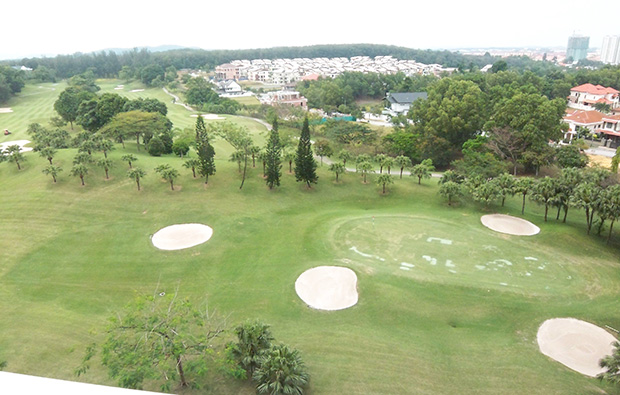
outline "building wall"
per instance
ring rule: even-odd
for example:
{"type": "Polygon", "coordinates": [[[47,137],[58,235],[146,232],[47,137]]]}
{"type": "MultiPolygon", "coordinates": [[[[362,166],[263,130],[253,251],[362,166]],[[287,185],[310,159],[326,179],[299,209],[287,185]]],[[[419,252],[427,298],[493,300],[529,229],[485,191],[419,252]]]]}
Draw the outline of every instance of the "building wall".
{"type": "Polygon", "coordinates": [[[568,40],[567,51],[566,56],[571,58],[575,61],[586,59],[589,46],[589,37],[571,36],[568,40]]]}
{"type": "Polygon", "coordinates": [[[620,36],[605,36],[603,42],[601,53],[601,61],[607,64],[616,65],[620,64],[620,36]]]}

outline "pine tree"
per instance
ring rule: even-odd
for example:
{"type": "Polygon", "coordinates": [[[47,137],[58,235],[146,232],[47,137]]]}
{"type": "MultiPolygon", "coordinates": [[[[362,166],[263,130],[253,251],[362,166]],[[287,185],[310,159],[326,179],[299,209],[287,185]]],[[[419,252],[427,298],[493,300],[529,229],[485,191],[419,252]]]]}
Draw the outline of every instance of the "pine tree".
{"type": "Polygon", "coordinates": [[[299,143],[297,150],[295,161],[295,172],[296,180],[306,182],[307,186],[311,188],[311,183],[317,183],[318,177],[316,173],[317,164],[313,156],[311,146],[308,118],[306,117],[304,120],[299,143]]]}
{"type": "Polygon", "coordinates": [[[281,155],[282,155],[279,137],[277,117],[273,122],[272,130],[270,132],[266,148],[266,158],[265,162],[266,166],[266,182],[270,190],[275,186],[280,186],[281,166],[281,155]]]}
{"type": "Polygon", "coordinates": [[[199,116],[196,123],[196,148],[199,164],[197,167],[199,174],[205,178],[205,184],[207,184],[209,175],[214,175],[216,171],[214,159],[215,152],[214,149],[210,143],[203,118],[199,116]]]}

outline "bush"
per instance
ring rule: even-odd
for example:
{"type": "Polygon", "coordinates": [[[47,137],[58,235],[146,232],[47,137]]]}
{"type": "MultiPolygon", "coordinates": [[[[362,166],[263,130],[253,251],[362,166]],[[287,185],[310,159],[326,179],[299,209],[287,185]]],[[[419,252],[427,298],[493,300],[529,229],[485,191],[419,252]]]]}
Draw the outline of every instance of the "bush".
{"type": "Polygon", "coordinates": [[[150,155],[153,156],[161,156],[164,152],[165,154],[165,146],[161,139],[157,136],[154,136],[149,142],[147,146],[147,150],[150,155]]]}

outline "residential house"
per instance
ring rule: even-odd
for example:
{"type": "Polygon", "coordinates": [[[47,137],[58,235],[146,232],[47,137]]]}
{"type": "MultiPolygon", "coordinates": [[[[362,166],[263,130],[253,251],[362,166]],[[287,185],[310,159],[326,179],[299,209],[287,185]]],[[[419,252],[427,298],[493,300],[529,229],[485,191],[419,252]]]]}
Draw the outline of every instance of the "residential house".
{"type": "Polygon", "coordinates": [[[242,92],[242,87],[234,80],[224,80],[226,81],[221,81],[217,83],[217,89],[219,94],[230,94],[228,95],[237,94],[241,94],[242,92]]]}
{"type": "Polygon", "coordinates": [[[587,110],[593,110],[596,103],[604,103],[609,105],[612,110],[620,107],[619,91],[609,87],[604,87],[600,85],[595,85],[587,83],[571,89],[568,99],[568,106],[572,108],[587,110]]]}
{"type": "Polygon", "coordinates": [[[307,110],[307,99],[303,96],[298,91],[288,90],[280,90],[282,91],[269,92],[261,96],[260,100],[262,104],[266,104],[274,106],[279,105],[288,105],[297,107],[301,107],[307,110]]]}
{"type": "Polygon", "coordinates": [[[393,116],[402,114],[406,114],[412,106],[413,102],[419,99],[427,99],[428,96],[426,92],[408,92],[404,93],[388,93],[386,99],[389,110],[386,110],[393,116]]]}
{"type": "Polygon", "coordinates": [[[216,77],[217,80],[238,80],[240,77],[240,66],[228,63],[217,66],[215,69],[216,77]]]}
{"type": "Polygon", "coordinates": [[[564,140],[570,142],[578,134],[580,130],[595,134],[603,138],[603,144],[612,148],[618,147],[620,140],[620,115],[607,115],[597,111],[576,110],[567,112],[563,119],[569,126],[569,130],[565,133],[564,140]]]}

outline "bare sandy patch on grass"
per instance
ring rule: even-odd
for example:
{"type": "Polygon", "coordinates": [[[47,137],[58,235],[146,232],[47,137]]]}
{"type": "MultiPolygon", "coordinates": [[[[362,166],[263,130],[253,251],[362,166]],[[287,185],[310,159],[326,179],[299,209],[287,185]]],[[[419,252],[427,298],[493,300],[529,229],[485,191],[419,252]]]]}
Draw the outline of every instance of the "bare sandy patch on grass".
{"type": "Polygon", "coordinates": [[[601,328],[590,323],[572,318],[557,318],[545,321],[540,327],[537,334],[537,340],[542,353],[563,364],[571,369],[588,376],[594,377],[605,370],[599,366],[599,361],[606,356],[612,354],[613,350],[612,343],[617,340],[613,335],[601,328]]]}
{"type": "Polygon", "coordinates": [[[2,151],[8,148],[9,146],[16,145],[20,146],[20,152],[28,152],[33,151],[33,147],[25,147],[25,145],[31,143],[31,141],[27,140],[14,140],[16,141],[11,141],[0,143],[0,151],[2,151]]]}
{"type": "Polygon", "coordinates": [[[537,234],[540,232],[540,228],[528,221],[523,219],[507,215],[499,214],[493,214],[489,215],[485,215],[480,218],[483,225],[492,230],[502,233],[521,236],[529,236],[537,234]]]}
{"type": "Polygon", "coordinates": [[[142,92],[145,90],[143,89],[136,89],[129,91],[131,93],[142,92]]]}
{"type": "Polygon", "coordinates": [[[357,286],[357,276],[352,270],[344,267],[330,266],[319,266],[306,271],[299,276],[295,283],[295,290],[299,297],[311,308],[323,310],[339,310],[349,308],[356,304],[358,300],[357,286]]]}
{"type": "Polygon", "coordinates": [[[176,250],[188,248],[201,244],[207,241],[211,238],[213,231],[211,227],[201,224],[176,224],[161,229],[153,235],[151,241],[156,248],[164,250],[176,250]]]}
{"type": "Polygon", "coordinates": [[[0,108],[0,113],[11,113],[14,111],[10,108],[0,108]]]}

